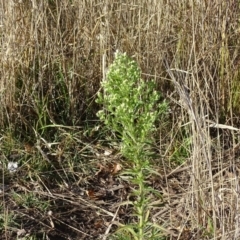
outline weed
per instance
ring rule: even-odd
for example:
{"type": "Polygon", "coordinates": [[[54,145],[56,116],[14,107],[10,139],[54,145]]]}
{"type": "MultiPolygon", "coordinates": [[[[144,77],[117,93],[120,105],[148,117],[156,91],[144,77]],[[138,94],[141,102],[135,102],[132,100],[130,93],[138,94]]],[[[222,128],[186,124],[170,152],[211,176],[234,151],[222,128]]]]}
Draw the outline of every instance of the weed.
{"type": "Polygon", "coordinates": [[[160,113],[167,111],[167,106],[165,102],[161,103],[158,107],[156,103],[159,99],[159,93],[155,90],[155,86],[153,81],[146,82],[141,79],[141,72],[136,62],[128,57],[127,55],[116,52],[115,59],[110,67],[106,79],[102,80],[103,94],[99,93],[97,102],[103,104],[103,110],[99,111],[98,115],[108,128],[117,133],[121,141],[121,154],[131,163],[131,167],[124,173],[130,177],[131,183],[139,187],[133,190],[134,199],[131,203],[134,207],[135,214],[138,220],[136,224],[126,225],[120,229],[130,233],[134,239],[144,239],[149,232],[146,227],[149,225],[149,206],[150,202],[149,193],[153,191],[145,182],[151,168],[149,160],[151,154],[149,153],[148,148],[152,141],[151,135],[155,129],[154,124],[160,113]]]}

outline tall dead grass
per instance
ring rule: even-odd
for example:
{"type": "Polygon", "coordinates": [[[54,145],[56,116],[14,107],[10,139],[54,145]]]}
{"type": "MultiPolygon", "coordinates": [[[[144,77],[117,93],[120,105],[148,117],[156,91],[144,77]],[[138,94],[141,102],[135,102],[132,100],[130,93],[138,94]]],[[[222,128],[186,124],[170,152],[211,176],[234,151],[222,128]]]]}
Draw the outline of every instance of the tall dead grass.
{"type": "MultiPolygon", "coordinates": [[[[239,123],[239,55],[240,51],[239,12],[239,3],[235,0],[218,0],[210,1],[138,0],[117,2],[109,0],[99,1],[94,0],[30,1],[1,1],[0,3],[0,33],[1,42],[0,51],[0,74],[1,78],[0,99],[0,124],[2,128],[12,128],[25,137],[34,133],[32,129],[39,130],[48,124],[81,125],[84,120],[95,119],[96,106],[94,100],[100,81],[104,75],[116,49],[127,53],[135,58],[141,66],[144,78],[154,78],[165,97],[172,96],[173,100],[182,99],[183,105],[173,118],[182,125],[190,122],[188,133],[192,143],[189,164],[191,168],[191,188],[186,189],[186,208],[191,226],[198,229],[196,239],[200,239],[204,228],[211,239],[238,239],[238,221],[240,210],[238,206],[239,186],[236,173],[236,162],[234,158],[223,159],[224,148],[232,148],[237,142],[236,133],[230,130],[211,130],[206,120],[237,127],[239,123]],[[227,165],[232,167],[230,178],[222,170],[227,165]],[[174,86],[178,86],[178,92],[174,91],[174,86]],[[213,175],[219,172],[218,178],[213,175]],[[187,96],[186,89],[190,92],[187,96]]],[[[181,127],[173,127],[172,131],[181,131],[181,127]]],[[[184,227],[187,222],[182,222],[180,227],[184,227]]]]}

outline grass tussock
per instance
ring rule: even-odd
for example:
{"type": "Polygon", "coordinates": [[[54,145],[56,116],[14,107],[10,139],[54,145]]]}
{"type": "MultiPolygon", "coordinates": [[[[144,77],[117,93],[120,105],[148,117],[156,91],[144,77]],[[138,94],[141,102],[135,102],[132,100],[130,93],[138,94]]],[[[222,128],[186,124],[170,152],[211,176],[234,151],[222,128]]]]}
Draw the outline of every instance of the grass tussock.
{"type": "MultiPolygon", "coordinates": [[[[147,176],[146,184],[161,195],[153,204],[147,219],[160,231],[152,233],[152,239],[236,239],[240,237],[238,220],[240,212],[238,199],[239,131],[239,88],[240,42],[239,19],[240,5],[236,0],[222,1],[164,1],[116,1],[52,0],[24,1],[0,1],[0,129],[1,177],[0,232],[2,239],[97,239],[115,238],[113,234],[119,226],[132,224],[138,220],[132,213],[132,206],[118,204],[134,200],[132,193],[136,187],[129,178],[120,174],[121,170],[132,166],[120,153],[119,137],[105,128],[96,115],[102,106],[96,103],[97,92],[102,91],[100,83],[107,75],[109,65],[113,62],[116,49],[135,59],[141,70],[142,80],[147,81],[153,79],[162,95],[159,103],[165,98],[170,108],[167,118],[156,120],[157,131],[152,149],[154,156],[151,169],[157,169],[147,176]],[[17,163],[17,171],[9,169],[9,163],[17,163]]],[[[117,239],[132,239],[126,235],[117,239]]]]}

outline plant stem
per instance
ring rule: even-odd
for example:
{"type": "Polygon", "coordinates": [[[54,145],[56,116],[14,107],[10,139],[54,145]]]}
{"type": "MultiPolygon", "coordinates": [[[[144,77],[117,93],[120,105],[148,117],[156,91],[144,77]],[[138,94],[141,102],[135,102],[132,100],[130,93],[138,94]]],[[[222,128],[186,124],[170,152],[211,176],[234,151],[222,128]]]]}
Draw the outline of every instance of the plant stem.
{"type": "Polygon", "coordinates": [[[144,230],[144,214],[145,204],[143,204],[144,200],[144,185],[143,181],[144,177],[143,175],[142,168],[139,172],[138,178],[139,182],[139,189],[140,197],[138,199],[138,204],[137,202],[138,207],[137,208],[138,212],[138,216],[139,220],[138,223],[139,227],[138,232],[139,230],[139,240],[143,240],[144,230]]]}

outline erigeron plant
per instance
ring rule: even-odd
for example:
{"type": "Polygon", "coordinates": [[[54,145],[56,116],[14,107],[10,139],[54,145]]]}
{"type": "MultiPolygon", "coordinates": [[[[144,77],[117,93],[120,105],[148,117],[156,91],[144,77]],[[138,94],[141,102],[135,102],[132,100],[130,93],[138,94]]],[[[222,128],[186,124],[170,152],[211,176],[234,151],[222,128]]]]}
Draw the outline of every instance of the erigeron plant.
{"type": "Polygon", "coordinates": [[[150,143],[152,142],[152,134],[155,129],[155,124],[156,120],[162,113],[166,112],[167,106],[165,102],[158,104],[160,95],[155,89],[155,85],[153,81],[144,81],[141,77],[141,72],[136,62],[128,57],[125,53],[116,52],[114,61],[110,66],[105,79],[101,83],[103,90],[102,94],[99,91],[97,102],[103,105],[103,109],[98,112],[99,117],[111,131],[115,132],[121,140],[121,154],[131,163],[129,168],[126,172],[130,177],[130,182],[137,186],[133,191],[135,199],[131,204],[133,204],[135,213],[139,222],[121,228],[137,239],[144,239],[149,232],[149,196],[149,192],[153,190],[145,184],[146,178],[149,174],[151,168],[149,160],[151,154],[149,150],[150,143]]]}

